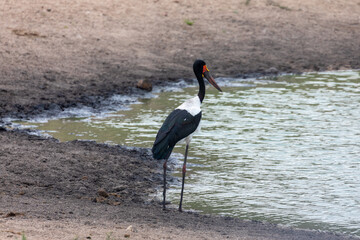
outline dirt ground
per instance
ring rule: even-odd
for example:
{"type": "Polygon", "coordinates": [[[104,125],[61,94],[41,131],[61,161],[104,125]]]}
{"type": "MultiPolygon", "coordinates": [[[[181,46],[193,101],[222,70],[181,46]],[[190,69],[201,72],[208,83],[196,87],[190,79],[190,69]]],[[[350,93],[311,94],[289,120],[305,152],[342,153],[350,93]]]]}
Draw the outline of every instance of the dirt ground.
{"type": "MultiPolygon", "coordinates": [[[[182,78],[193,78],[192,63],[197,58],[204,59],[214,76],[234,76],[256,73],[260,74],[360,68],[360,0],[256,0],[200,1],[156,0],[148,1],[42,0],[31,1],[21,0],[2,0],[0,4],[0,120],[6,116],[25,117],[79,105],[99,107],[101,100],[115,93],[126,94],[130,93],[138,80],[147,79],[157,84],[182,78]]],[[[118,146],[109,146],[88,142],[60,143],[53,139],[44,139],[17,131],[5,131],[0,127],[0,239],[20,239],[23,231],[28,239],[121,239],[127,237],[138,239],[223,239],[346,239],[346,237],[334,234],[284,228],[270,224],[190,213],[179,213],[174,210],[163,213],[157,199],[149,200],[161,183],[161,164],[151,159],[147,149],[130,149],[118,146]],[[134,227],[133,231],[125,229],[130,225],[134,227]]]]}

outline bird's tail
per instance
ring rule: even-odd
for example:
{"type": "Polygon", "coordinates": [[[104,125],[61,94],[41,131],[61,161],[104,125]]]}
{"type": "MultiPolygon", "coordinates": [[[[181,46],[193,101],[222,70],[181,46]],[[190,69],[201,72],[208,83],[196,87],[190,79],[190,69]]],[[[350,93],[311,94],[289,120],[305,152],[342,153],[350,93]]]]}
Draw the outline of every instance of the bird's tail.
{"type": "Polygon", "coordinates": [[[154,159],[159,159],[157,160],[164,159],[168,159],[174,147],[175,146],[169,146],[167,137],[165,137],[165,138],[158,142],[155,142],[153,146],[152,151],[154,159]]]}

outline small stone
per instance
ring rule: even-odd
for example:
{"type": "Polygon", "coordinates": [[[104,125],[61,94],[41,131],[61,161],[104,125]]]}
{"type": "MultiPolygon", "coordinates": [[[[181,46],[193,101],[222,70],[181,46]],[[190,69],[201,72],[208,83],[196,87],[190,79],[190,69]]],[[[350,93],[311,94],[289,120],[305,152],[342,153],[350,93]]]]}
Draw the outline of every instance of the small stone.
{"type": "Polygon", "coordinates": [[[109,197],[109,195],[106,191],[105,189],[101,188],[100,188],[97,193],[99,194],[97,195],[107,198],[109,197]]]}
{"type": "Polygon", "coordinates": [[[277,68],[273,67],[268,68],[266,71],[265,69],[265,73],[272,74],[277,74],[279,72],[277,68]]]}
{"type": "Polygon", "coordinates": [[[114,191],[119,192],[120,192],[126,189],[126,186],[122,185],[117,185],[119,186],[115,186],[113,189],[114,191]]]}
{"type": "Polygon", "coordinates": [[[139,80],[137,84],[137,88],[138,88],[148,91],[152,91],[152,85],[150,81],[148,80],[139,80]]]}
{"type": "Polygon", "coordinates": [[[22,213],[14,212],[10,212],[6,214],[5,217],[6,218],[20,216],[24,216],[24,214],[22,213]]]}
{"type": "Polygon", "coordinates": [[[124,237],[126,238],[130,238],[130,234],[125,234],[124,237]]]}
{"type": "Polygon", "coordinates": [[[7,213],[5,217],[7,218],[10,217],[15,217],[16,215],[16,213],[12,212],[8,212],[10,213],[7,213]]]}
{"type": "Polygon", "coordinates": [[[137,232],[137,229],[131,225],[127,227],[126,231],[135,232],[137,232]]]}

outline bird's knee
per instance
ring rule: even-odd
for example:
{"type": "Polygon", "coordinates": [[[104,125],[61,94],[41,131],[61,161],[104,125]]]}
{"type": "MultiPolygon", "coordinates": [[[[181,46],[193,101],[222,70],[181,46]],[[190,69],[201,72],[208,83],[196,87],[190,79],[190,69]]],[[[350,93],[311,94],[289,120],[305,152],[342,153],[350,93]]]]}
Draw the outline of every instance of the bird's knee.
{"type": "Polygon", "coordinates": [[[183,167],[182,171],[184,175],[186,172],[186,164],[184,164],[183,167]]]}

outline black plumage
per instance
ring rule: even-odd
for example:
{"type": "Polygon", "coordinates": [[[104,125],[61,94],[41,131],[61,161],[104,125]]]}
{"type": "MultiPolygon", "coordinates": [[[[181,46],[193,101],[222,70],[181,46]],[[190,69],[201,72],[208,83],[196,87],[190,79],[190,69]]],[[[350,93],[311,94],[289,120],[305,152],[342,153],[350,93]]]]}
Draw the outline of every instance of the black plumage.
{"type": "Polygon", "coordinates": [[[176,109],[168,116],[159,131],[157,135],[152,149],[154,159],[167,159],[170,155],[176,143],[188,136],[196,130],[200,122],[202,114],[201,110],[197,115],[193,116],[186,110],[176,109]]]}

